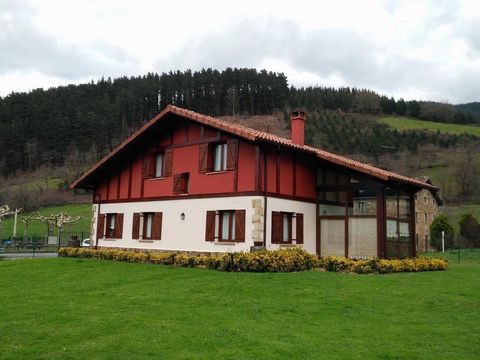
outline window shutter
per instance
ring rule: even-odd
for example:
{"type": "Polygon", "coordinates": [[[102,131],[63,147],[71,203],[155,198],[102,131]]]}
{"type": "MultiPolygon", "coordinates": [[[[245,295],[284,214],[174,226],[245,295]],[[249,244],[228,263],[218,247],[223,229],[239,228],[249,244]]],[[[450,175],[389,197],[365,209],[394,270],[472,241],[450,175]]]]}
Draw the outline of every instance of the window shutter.
{"type": "Polygon", "coordinates": [[[301,213],[296,213],[296,243],[299,244],[303,244],[304,239],[303,228],[304,223],[303,218],[303,214],[301,213]]]}
{"type": "Polygon", "coordinates": [[[237,150],[238,142],[235,138],[235,140],[229,140],[227,143],[227,162],[226,164],[227,170],[232,170],[236,168],[237,150]]]}
{"type": "Polygon", "coordinates": [[[139,239],[140,218],[140,213],[135,213],[133,214],[132,233],[132,239],[139,239]]]}
{"type": "Polygon", "coordinates": [[[200,144],[199,149],[199,172],[203,173],[208,172],[208,143],[203,143],[205,144],[200,144]]]}
{"type": "Polygon", "coordinates": [[[182,178],[183,174],[176,174],[175,176],[174,174],[173,188],[173,192],[176,193],[181,193],[182,191],[182,178]]]}
{"type": "Polygon", "coordinates": [[[115,229],[115,238],[120,239],[123,237],[123,217],[124,217],[123,213],[118,213],[116,214],[115,229]]]}
{"type": "Polygon", "coordinates": [[[152,230],[152,238],[156,240],[161,240],[162,222],[162,212],[156,212],[158,213],[154,213],[153,219],[152,230]]]}
{"type": "Polygon", "coordinates": [[[242,242],[246,241],[245,240],[245,210],[236,210],[235,215],[235,241],[242,242]]]}
{"type": "Polygon", "coordinates": [[[214,241],[215,239],[215,219],[216,215],[215,211],[207,211],[206,214],[206,227],[205,240],[208,241],[214,241]]]}
{"type": "Polygon", "coordinates": [[[282,241],[283,227],[282,220],[282,216],[281,212],[272,212],[272,230],[271,239],[272,243],[281,243],[282,241]]]}
{"type": "Polygon", "coordinates": [[[172,175],[173,161],[173,149],[166,149],[164,155],[164,176],[170,176],[172,175]]]}
{"type": "Polygon", "coordinates": [[[155,172],[155,156],[152,154],[148,154],[143,157],[142,171],[142,178],[151,178],[154,176],[155,172]]]}
{"type": "Polygon", "coordinates": [[[98,215],[97,224],[97,239],[104,238],[105,236],[105,214],[100,214],[98,215]]]}

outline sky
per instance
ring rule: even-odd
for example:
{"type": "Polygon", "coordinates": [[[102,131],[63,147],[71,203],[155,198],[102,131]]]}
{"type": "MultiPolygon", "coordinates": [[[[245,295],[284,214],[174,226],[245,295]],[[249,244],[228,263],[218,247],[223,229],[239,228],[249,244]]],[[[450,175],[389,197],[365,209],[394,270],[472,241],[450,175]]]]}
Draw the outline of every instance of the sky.
{"type": "Polygon", "coordinates": [[[346,86],[370,89],[385,95],[397,98],[441,101],[453,104],[480,101],[480,4],[478,0],[450,1],[339,0],[329,1],[277,0],[203,1],[91,0],[38,0],[34,1],[0,0],[0,96],[39,88],[82,83],[105,77],[135,76],[151,72],[163,73],[172,70],[200,70],[204,68],[248,67],[284,73],[293,86],[346,86]]]}

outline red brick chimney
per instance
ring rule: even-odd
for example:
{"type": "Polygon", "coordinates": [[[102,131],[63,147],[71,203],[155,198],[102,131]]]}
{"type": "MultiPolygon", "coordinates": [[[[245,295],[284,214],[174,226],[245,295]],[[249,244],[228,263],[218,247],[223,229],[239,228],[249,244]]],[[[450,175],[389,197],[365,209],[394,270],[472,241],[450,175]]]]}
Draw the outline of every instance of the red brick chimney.
{"type": "Polygon", "coordinates": [[[304,130],[305,126],[306,114],[304,110],[297,109],[292,111],[291,116],[291,139],[293,143],[303,146],[304,144],[304,130]]]}

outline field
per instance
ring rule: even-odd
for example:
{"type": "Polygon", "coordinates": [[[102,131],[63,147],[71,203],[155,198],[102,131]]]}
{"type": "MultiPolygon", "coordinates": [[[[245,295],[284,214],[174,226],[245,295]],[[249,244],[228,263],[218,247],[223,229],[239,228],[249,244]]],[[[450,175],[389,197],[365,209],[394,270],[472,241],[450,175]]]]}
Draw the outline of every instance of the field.
{"type": "MultiPolygon", "coordinates": [[[[71,225],[65,227],[65,230],[72,231],[82,231],[89,233],[91,218],[91,204],[74,204],[62,206],[40,208],[32,213],[38,213],[45,215],[56,214],[60,212],[65,212],[70,215],[80,215],[81,219],[77,222],[71,225]]],[[[28,227],[28,236],[38,235],[42,236],[46,235],[47,230],[46,225],[37,221],[31,220],[28,227]]],[[[12,237],[13,232],[13,217],[10,217],[4,220],[0,235],[0,239],[12,237]]],[[[17,222],[17,236],[20,237],[24,235],[24,224],[21,220],[21,216],[25,216],[31,213],[26,212],[26,213],[20,212],[17,222]]]]}
{"type": "Polygon", "coordinates": [[[464,204],[462,205],[449,205],[445,207],[445,215],[447,215],[449,221],[453,228],[454,228],[455,234],[459,234],[459,222],[462,215],[466,213],[470,213],[480,222],[480,204],[464,204]]]}
{"type": "Polygon", "coordinates": [[[446,272],[381,275],[353,275],[337,273],[309,272],[282,274],[225,273],[210,270],[168,267],[158,265],[134,264],[70,258],[31,260],[0,261],[0,304],[0,358],[11,359],[35,358],[40,359],[79,358],[106,359],[129,358],[192,359],[373,359],[478,359],[480,355],[480,252],[462,252],[460,264],[455,253],[445,255],[452,263],[446,272]]]}
{"type": "Polygon", "coordinates": [[[442,133],[457,134],[457,135],[461,134],[466,133],[480,137],[480,126],[468,125],[453,124],[447,123],[440,123],[420,120],[403,117],[383,117],[379,119],[379,122],[384,123],[400,131],[407,130],[420,130],[439,131],[442,133]]]}

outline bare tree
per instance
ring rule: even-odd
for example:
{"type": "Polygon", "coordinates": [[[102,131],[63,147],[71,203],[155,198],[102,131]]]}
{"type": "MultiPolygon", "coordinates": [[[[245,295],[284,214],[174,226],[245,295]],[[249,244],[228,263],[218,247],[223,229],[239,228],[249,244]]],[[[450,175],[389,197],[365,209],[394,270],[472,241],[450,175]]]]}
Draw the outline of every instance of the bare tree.
{"type": "Polygon", "coordinates": [[[458,158],[460,159],[456,163],[454,169],[455,181],[459,188],[459,195],[463,197],[470,196],[475,189],[478,182],[479,170],[475,163],[474,155],[475,153],[474,151],[470,151],[466,149],[464,154],[458,158]]]}
{"type": "Polygon", "coordinates": [[[3,219],[8,216],[17,214],[23,210],[20,208],[19,208],[12,210],[10,208],[7,204],[2,204],[4,205],[0,205],[0,235],[1,233],[1,232],[3,224],[3,219]]]}

